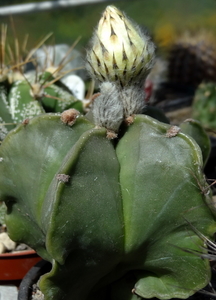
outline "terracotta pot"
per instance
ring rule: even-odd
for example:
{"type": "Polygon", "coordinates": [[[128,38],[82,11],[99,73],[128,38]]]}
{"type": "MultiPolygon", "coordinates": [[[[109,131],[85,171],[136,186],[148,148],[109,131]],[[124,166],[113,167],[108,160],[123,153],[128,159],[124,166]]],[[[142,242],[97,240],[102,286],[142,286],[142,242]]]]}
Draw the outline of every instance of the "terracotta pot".
{"type": "Polygon", "coordinates": [[[0,281],[6,281],[4,280],[10,281],[17,280],[21,280],[29,270],[33,266],[39,261],[42,259],[36,254],[37,253],[33,250],[23,250],[25,251],[21,251],[13,253],[8,253],[0,254],[0,281]]]}

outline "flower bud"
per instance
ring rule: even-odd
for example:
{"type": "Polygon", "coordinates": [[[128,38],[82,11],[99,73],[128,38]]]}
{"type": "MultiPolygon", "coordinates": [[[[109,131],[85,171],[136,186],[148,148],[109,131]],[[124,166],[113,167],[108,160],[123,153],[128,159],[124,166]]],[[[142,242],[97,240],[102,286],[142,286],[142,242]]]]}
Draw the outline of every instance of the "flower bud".
{"type": "Polygon", "coordinates": [[[95,78],[101,82],[106,81],[118,82],[122,86],[129,85],[133,82],[143,84],[144,81],[153,63],[154,57],[154,45],[147,34],[142,32],[140,28],[126,17],[123,13],[113,6],[108,6],[104,12],[92,39],[92,46],[90,50],[87,54],[87,68],[94,79],[95,78]]]}

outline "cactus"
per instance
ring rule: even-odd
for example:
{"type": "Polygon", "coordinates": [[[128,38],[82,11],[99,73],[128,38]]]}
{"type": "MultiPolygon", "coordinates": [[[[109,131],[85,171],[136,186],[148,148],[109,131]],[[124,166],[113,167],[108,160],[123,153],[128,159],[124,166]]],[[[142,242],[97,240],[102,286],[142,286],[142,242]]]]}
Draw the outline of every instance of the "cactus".
{"type": "MultiPolygon", "coordinates": [[[[100,86],[101,92],[94,102],[91,115],[82,116],[76,109],[68,109],[62,113],[47,113],[36,116],[27,123],[19,125],[6,136],[0,148],[0,201],[5,201],[7,208],[6,221],[10,237],[17,242],[24,242],[36,250],[40,256],[52,263],[52,270],[41,277],[39,284],[45,300],[64,300],[68,299],[81,300],[133,300],[156,297],[160,299],[186,298],[207,285],[211,275],[209,261],[204,257],[207,253],[206,243],[200,236],[201,234],[211,240],[216,230],[215,213],[211,200],[211,193],[202,170],[203,160],[200,148],[193,138],[181,132],[180,128],[160,122],[150,116],[139,114],[144,98],[137,96],[140,89],[139,82],[145,79],[153,53],[151,44],[149,48],[143,42],[133,45],[133,33],[136,29],[136,42],[142,35],[135,24],[128,20],[124,14],[113,6],[107,6],[98,29],[98,38],[117,25],[122,29],[115,37],[115,49],[111,50],[104,44],[105,50],[114,51],[119,60],[112,67],[110,63],[107,76],[100,86]],[[132,34],[127,51],[134,50],[134,45],[146,51],[137,52],[145,56],[137,66],[141,72],[128,70],[132,79],[121,71],[121,62],[122,42],[117,43],[119,33],[127,38],[128,29],[132,34]]],[[[101,65],[93,62],[100,48],[94,48],[94,43],[87,56],[90,70],[94,77],[101,65]],[[92,48],[96,55],[91,54],[92,48]]],[[[111,56],[107,54],[100,62],[110,61],[111,56]]],[[[145,43],[150,42],[147,36],[145,43]]]]}
{"type": "MultiPolygon", "coordinates": [[[[27,79],[21,80],[16,81],[12,83],[7,91],[4,85],[8,85],[8,82],[4,82],[2,87],[1,92],[0,104],[2,108],[1,113],[1,122],[5,123],[10,125],[6,128],[5,126],[0,128],[2,128],[2,140],[7,132],[11,129],[9,126],[14,127],[18,123],[42,113],[47,112],[60,112],[64,110],[72,107],[77,109],[83,112],[83,106],[82,101],[78,100],[71,94],[63,83],[52,83],[52,81],[48,81],[43,84],[44,80],[44,72],[38,82],[34,83],[27,79]]],[[[45,75],[49,74],[49,77],[52,78],[52,74],[45,72],[45,75]]]]}
{"type": "Polygon", "coordinates": [[[189,85],[196,88],[203,80],[208,81],[216,81],[216,43],[214,35],[208,32],[201,32],[203,31],[192,34],[187,32],[183,34],[174,42],[169,51],[168,62],[168,81],[176,84],[189,85]]]}
{"type": "Polygon", "coordinates": [[[211,239],[215,229],[215,222],[211,212],[206,203],[210,201],[208,186],[200,169],[202,165],[201,151],[193,139],[180,132],[174,136],[170,136],[171,125],[164,124],[148,116],[137,115],[115,147],[111,141],[107,139],[105,128],[95,129],[94,125],[81,116],[77,118],[74,125],[65,125],[57,115],[47,114],[33,118],[27,125],[21,124],[5,138],[0,149],[1,162],[0,166],[1,176],[0,180],[1,200],[4,200],[8,208],[6,221],[10,237],[15,240],[25,242],[36,250],[39,255],[53,263],[53,270],[40,279],[40,287],[47,299],[68,299],[68,294],[75,299],[99,299],[101,290],[108,288],[111,294],[108,299],[132,299],[156,297],[163,299],[175,297],[185,298],[206,285],[210,278],[209,262],[191,254],[185,253],[182,249],[200,251],[204,244],[194,232],[190,224],[211,239]],[[134,288],[135,296],[130,292],[134,288]]]}
{"type": "Polygon", "coordinates": [[[204,83],[200,84],[196,91],[193,102],[192,107],[192,117],[195,119],[199,120],[205,128],[209,129],[216,130],[216,120],[215,116],[216,110],[216,83],[212,82],[206,82],[208,83],[204,83]]]}
{"type": "Polygon", "coordinates": [[[73,107],[83,112],[83,106],[82,101],[76,99],[66,86],[60,81],[61,77],[58,73],[58,66],[50,72],[47,69],[39,74],[29,75],[24,73],[23,66],[28,63],[33,53],[28,55],[25,60],[21,57],[17,58],[18,61],[14,62],[10,66],[10,61],[6,54],[7,54],[5,49],[7,45],[6,40],[6,30],[4,26],[2,26],[2,41],[0,49],[0,127],[0,140],[3,140],[7,133],[19,123],[36,115],[46,112],[61,112],[66,109],[73,107]]]}

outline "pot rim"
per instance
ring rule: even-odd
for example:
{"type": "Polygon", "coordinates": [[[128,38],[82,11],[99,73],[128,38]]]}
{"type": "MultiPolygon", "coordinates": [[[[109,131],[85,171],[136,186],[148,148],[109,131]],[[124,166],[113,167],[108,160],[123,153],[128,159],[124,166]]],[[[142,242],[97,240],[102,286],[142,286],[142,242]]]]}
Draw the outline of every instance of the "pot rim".
{"type": "Polygon", "coordinates": [[[31,255],[35,255],[36,253],[36,255],[38,254],[34,251],[36,250],[31,249],[33,250],[22,250],[9,253],[4,253],[0,254],[0,259],[5,258],[19,257],[19,256],[23,257],[21,256],[31,255]]]}

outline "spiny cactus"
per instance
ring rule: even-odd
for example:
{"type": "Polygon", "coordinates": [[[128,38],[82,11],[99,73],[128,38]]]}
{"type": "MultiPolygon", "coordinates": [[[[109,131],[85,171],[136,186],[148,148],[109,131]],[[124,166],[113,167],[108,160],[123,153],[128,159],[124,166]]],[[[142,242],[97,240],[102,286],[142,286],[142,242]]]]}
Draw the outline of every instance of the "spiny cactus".
{"type": "MultiPolygon", "coordinates": [[[[216,230],[215,212],[211,199],[211,193],[202,171],[203,160],[200,148],[193,138],[181,132],[180,128],[160,122],[146,115],[136,114],[143,98],[137,96],[140,88],[138,81],[144,80],[149,68],[148,63],[145,71],[145,59],[149,63],[153,56],[152,44],[149,49],[141,39],[140,31],[136,31],[135,38],[140,37],[140,43],[133,43],[133,33],[136,28],[115,6],[108,6],[99,24],[98,37],[115,32],[115,43],[113,48],[104,47],[116,55],[108,55],[100,58],[103,64],[112,57],[118,58],[115,64],[110,63],[107,78],[101,84],[101,95],[95,99],[91,114],[84,116],[74,109],[67,110],[60,114],[49,113],[34,117],[26,124],[21,124],[7,135],[0,148],[0,201],[5,201],[7,208],[6,222],[10,236],[13,240],[24,242],[36,250],[40,256],[52,263],[52,270],[41,277],[39,284],[46,300],[127,300],[135,300],[156,297],[160,299],[180,298],[184,299],[206,286],[210,280],[211,274],[209,260],[202,256],[207,253],[206,243],[197,234],[196,230],[211,240],[216,230]],[[125,43],[128,42],[128,30],[132,33],[130,37],[131,43],[125,49],[131,54],[135,47],[148,50],[136,49],[135,53],[143,53],[142,65],[134,63],[134,67],[141,67],[143,78],[136,70],[126,69],[132,76],[131,80],[118,65],[122,60],[122,42],[118,34],[125,35],[125,43]],[[128,78],[124,85],[123,78],[128,78]],[[110,76],[116,72],[117,76],[110,76]]],[[[100,67],[94,60],[103,47],[95,48],[94,44],[88,55],[88,62],[95,77],[100,67]]]]}
{"type": "Polygon", "coordinates": [[[44,65],[47,68],[59,67],[61,64],[61,71],[67,74],[76,74],[84,80],[88,79],[87,78],[87,73],[84,67],[84,61],[81,53],[77,50],[75,48],[80,39],[79,37],[74,43],[70,46],[66,44],[57,44],[53,46],[50,45],[46,46],[44,45],[40,48],[35,51],[35,49],[30,50],[34,53],[32,58],[36,58],[40,71],[44,71],[44,65]]]}
{"type": "Polygon", "coordinates": [[[0,91],[1,95],[0,102],[1,110],[0,112],[1,122],[9,125],[8,127],[0,125],[1,131],[1,141],[12,126],[15,127],[16,124],[46,111],[59,112],[72,107],[77,109],[83,112],[83,106],[81,101],[75,98],[63,83],[59,82],[52,78],[52,74],[46,72],[40,76],[36,83],[31,79],[18,80],[9,85],[8,81],[1,82],[1,87],[0,91]],[[47,80],[43,78],[47,76],[47,80]]]}
{"type": "Polygon", "coordinates": [[[174,43],[169,51],[168,64],[168,80],[173,83],[189,85],[195,87],[197,87],[203,80],[216,82],[216,40],[214,36],[210,33],[206,32],[198,32],[193,34],[187,32],[178,38],[174,43]]]}
{"type": "Polygon", "coordinates": [[[56,67],[52,69],[52,73],[49,69],[39,74],[35,73],[29,75],[24,73],[23,66],[28,63],[33,53],[28,55],[25,60],[21,57],[17,57],[16,62],[9,66],[10,60],[7,56],[6,47],[6,28],[2,26],[0,54],[0,132],[0,140],[2,140],[10,130],[16,126],[16,124],[41,113],[48,112],[59,112],[72,107],[77,109],[83,112],[83,106],[81,101],[77,99],[65,85],[60,80],[63,74],[59,75],[60,67],[56,67]]]}
{"type": "Polygon", "coordinates": [[[207,82],[209,83],[204,83],[200,84],[196,91],[193,102],[192,107],[192,117],[195,119],[199,120],[206,129],[209,129],[216,130],[216,83],[212,82],[207,82]]]}

